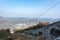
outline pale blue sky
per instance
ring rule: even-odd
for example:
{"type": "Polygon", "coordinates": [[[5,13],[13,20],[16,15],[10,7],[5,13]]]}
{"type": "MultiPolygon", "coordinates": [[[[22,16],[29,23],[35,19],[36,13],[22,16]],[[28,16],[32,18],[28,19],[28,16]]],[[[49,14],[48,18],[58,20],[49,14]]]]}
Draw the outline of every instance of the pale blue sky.
{"type": "Polygon", "coordinates": [[[60,0],[0,0],[0,16],[7,17],[23,17],[36,18],[60,18],[60,3],[57,5],[52,9],[45,14],[41,16],[39,15],[43,13],[48,9],[59,1],[60,0]]]}

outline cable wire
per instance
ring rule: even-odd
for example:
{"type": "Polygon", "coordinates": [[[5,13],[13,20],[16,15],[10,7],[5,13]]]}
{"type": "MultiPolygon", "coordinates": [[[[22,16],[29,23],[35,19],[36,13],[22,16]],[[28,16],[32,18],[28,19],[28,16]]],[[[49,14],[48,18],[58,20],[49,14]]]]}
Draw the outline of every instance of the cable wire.
{"type": "Polygon", "coordinates": [[[60,3],[60,1],[59,1],[50,8],[40,15],[39,16],[39,17],[45,14],[53,8],[60,3]]]}

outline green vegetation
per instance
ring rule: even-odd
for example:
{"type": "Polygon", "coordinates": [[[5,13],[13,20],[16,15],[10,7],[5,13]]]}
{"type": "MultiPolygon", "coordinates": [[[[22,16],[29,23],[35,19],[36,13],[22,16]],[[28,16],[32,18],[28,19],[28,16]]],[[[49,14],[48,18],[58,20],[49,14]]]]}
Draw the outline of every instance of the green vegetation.
{"type": "MultiPolygon", "coordinates": [[[[14,33],[15,34],[10,34],[8,29],[6,30],[0,30],[0,40],[39,40],[40,38],[40,36],[38,36],[32,37],[34,36],[30,37],[26,35],[21,35],[20,32],[14,33]]],[[[46,37],[44,36],[43,36],[42,39],[46,37]]]]}
{"type": "Polygon", "coordinates": [[[0,30],[0,38],[3,38],[8,36],[8,33],[4,30],[0,30]]]}
{"type": "Polygon", "coordinates": [[[8,37],[3,40],[13,40],[13,38],[8,38],[8,37]]]}

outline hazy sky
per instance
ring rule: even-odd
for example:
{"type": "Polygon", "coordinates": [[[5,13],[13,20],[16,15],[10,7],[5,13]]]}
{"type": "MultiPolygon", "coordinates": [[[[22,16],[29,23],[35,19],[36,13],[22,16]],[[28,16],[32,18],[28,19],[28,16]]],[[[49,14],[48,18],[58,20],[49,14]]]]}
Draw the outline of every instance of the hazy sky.
{"type": "Polygon", "coordinates": [[[52,9],[45,14],[41,16],[40,15],[46,11],[48,9],[59,1],[60,0],[0,0],[0,16],[7,17],[24,17],[37,18],[60,18],[60,3],[57,5],[52,9]]]}

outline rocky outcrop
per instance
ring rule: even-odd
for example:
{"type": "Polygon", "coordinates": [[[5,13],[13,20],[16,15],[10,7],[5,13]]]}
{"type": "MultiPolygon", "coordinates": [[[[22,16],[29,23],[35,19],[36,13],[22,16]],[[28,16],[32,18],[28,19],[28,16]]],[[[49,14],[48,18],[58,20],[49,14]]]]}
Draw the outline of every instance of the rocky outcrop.
{"type": "Polygon", "coordinates": [[[30,35],[32,34],[35,35],[39,35],[39,32],[42,32],[43,34],[48,36],[52,34],[50,34],[51,29],[56,28],[54,29],[60,30],[60,21],[53,23],[45,27],[34,29],[36,30],[30,30],[23,33],[30,35]]]}

